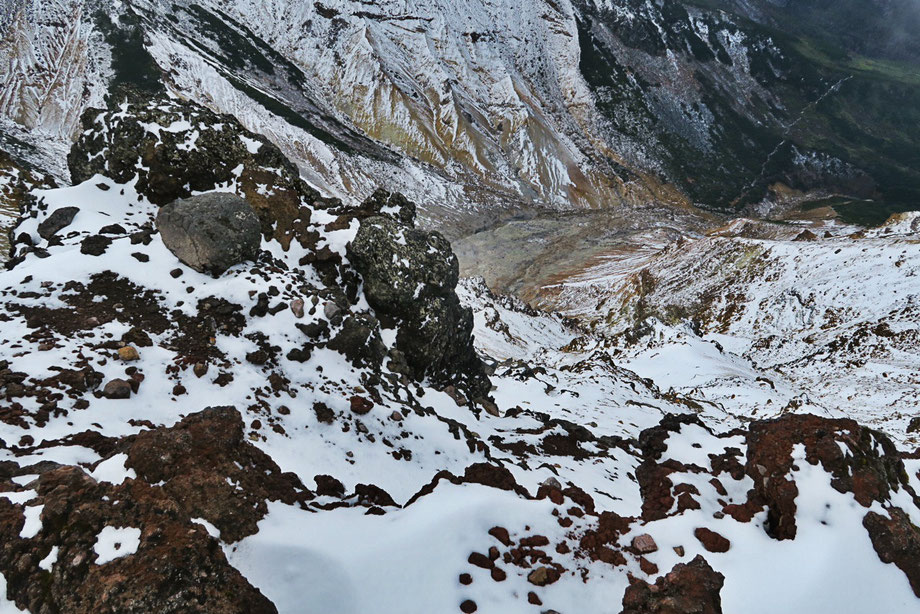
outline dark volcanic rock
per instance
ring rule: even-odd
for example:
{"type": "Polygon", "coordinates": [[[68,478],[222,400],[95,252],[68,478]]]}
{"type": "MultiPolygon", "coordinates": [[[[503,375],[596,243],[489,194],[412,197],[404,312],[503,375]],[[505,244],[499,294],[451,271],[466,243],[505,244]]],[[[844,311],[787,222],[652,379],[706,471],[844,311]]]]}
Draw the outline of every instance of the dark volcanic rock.
{"type": "Polygon", "coordinates": [[[381,319],[388,318],[399,324],[396,347],[403,355],[414,376],[419,379],[426,377],[439,384],[460,384],[475,396],[487,397],[491,387],[482,363],[474,351],[472,340],[473,319],[471,311],[461,305],[455,290],[459,277],[459,265],[448,241],[439,233],[415,229],[406,205],[402,204],[399,208],[382,206],[392,201],[377,193],[375,202],[381,206],[380,214],[363,218],[357,235],[348,248],[348,259],[364,279],[364,288],[368,301],[381,319]]]}
{"type": "Polygon", "coordinates": [[[48,240],[58,232],[72,223],[73,220],[79,211],[78,207],[71,206],[59,208],[54,211],[44,220],[38,226],[38,234],[44,239],[48,240]]]}
{"type": "Polygon", "coordinates": [[[357,314],[348,317],[344,322],[342,328],[328,343],[328,347],[343,354],[356,366],[380,365],[386,353],[386,349],[379,332],[378,322],[371,316],[367,314],[357,314]]]}
{"type": "Polygon", "coordinates": [[[126,380],[120,379],[113,379],[106,384],[103,389],[103,396],[110,399],[126,399],[130,397],[132,392],[132,389],[130,385],[126,380]]]}
{"type": "Polygon", "coordinates": [[[258,254],[261,237],[259,220],[245,200],[235,195],[221,192],[213,192],[173,202],[162,207],[158,214],[156,222],[165,245],[181,261],[195,270],[219,275],[232,266],[247,260],[254,260],[258,254]]]}
{"type": "Polygon", "coordinates": [[[724,576],[712,569],[706,560],[698,556],[688,564],[678,564],[666,575],[658,579],[654,585],[635,579],[627,589],[623,599],[623,609],[621,614],[722,614],[720,591],[724,583],[724,576]]]}
{"type": "Polygon", "coordinates": [[[216,114],[192,102],[164,99],[130,101],[125,107],[106,110],[90,109],[83,115],[83,131],[67,158],[73,182],[86,181],[98,173],[125,184],[137,176],[136,190],[154,203],[160,205],[232,184],[240,196],[244,196],[258,216],[264,236],[276,238],[286,248],[295,236],[306,247],[311,247],[317,235],[308,229],[311,213],[303,203],[324,202],[319,194],[302,181],[296,166],[285,157],[278,148],[262,136],[249,132],[233,116],[216,114]],[[193,132],[197,133],[193,149],[186,146],[193,132]]]}
{"type": "Polygon", "coordinates": [[[93,256],[101,256],[108,248],[112,242],[111,238],[101,235],[90,235],[83,239],[81,243],[81,253],[93,256]]]}

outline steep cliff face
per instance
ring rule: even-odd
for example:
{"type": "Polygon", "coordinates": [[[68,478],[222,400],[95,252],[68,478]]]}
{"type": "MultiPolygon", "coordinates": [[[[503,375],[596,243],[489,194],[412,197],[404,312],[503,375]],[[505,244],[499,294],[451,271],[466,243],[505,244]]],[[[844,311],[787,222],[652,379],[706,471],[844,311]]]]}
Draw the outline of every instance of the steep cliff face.
{"type": "Polygon", "coordinates": [[[916,164],[920,100],[916,50],[909,43],[896,48],[875,42],[883,18],[911,24],[909,6],[897,4],[828,9],[825,21],[814,18],[822,3],[772,3],[580,0],[363,2],[339,0],[312,3],[238,0],[158,3],[146,1],[35,0],[5,4],[7,26],[0,51],[0,113],[9,132],[19,126],[33,131],[43,150],[74,135],[80,113],[126,82],[148,86],[162,83],[175,93],[238,117],[248,128],[267,135],[300,165],[307,179],[327,193],[360,200],[379,184],[406,192],[422,203],[423,219],[452,219],[460,234],[503,209],[601,207],[623,204],[693,204],[726,211],[766,203],[771,210],[790,206],[818,193],[884,201],[863,209],[902,208],[920,193],[916,164]],[[456,226],[461,211],[478,213],[465,227],[456,226]],[[860,21],[861,27],[843,31],[849,21],[860,21]]]}

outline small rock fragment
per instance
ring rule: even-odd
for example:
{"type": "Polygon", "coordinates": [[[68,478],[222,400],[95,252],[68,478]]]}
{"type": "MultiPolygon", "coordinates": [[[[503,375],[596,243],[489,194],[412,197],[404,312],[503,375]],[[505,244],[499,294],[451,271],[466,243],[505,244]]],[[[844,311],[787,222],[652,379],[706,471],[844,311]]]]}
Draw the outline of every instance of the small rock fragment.
{"type": "Polygon", "coordinates": [[[513,543],[510,538],[509,532],[505,528],[496,526],[489,530],[488,533],[504,545],[510,547],[513,543]]]}
{"type": "Polygon", "coordinates": [[[113,379],[106,384],[103,389],[103,397],[110,399],[126,399],[131,396],[132,388],[129,382],[122,379],[113,379]]]}
{"type": "Polygon", "coordinates": [[[730,541],[718,533],[706,528],[696,528],[693,535],[700,541],[707,551],[715,553],[723,553],[728,551],[731,546],[730,541]]]}
{"type": "Polygon", "coordinates": [[[291,302],[290,307],[296,319],[300,319],[304,317],[305,311],[304,312],[305,304],[303,300],[299,298],[291,302]]]}
{"type": "Polygon", "coordinates": [[[101,256],[107,249],[112,242],[112,239],[106,236],[100,235],[92,235],[85,238],[81,243],[81,253],[86,255],[97,256],[101,256]]]}
{"type": "Polygon", "coordinates": [[[472,552],[468,558],[468,562],[472,565],[485,569],[491,569],[494,565],[493,561],[489,559],[489,557],[481,553],[477,552],[472,552]]]}
{"type": "Polygon", "coordinates": [[[134,347],[129,345],[118,349],[119,358],[123,361],[127,362],[139,360],[139,356],[138,352],[134,347]]]}
{"type": "Polygon", "coordinates": [[[38,226],[38,233],[41,238],[48,240],[58,232],[71,224],[76,215],[79,211],[79,207],[63,207],[55,210],[43,221],[38,226]]]}
{"type": "Polygon", "coordinates": [[[538,586],[544,586],[549,583],[548,567],[542,566],[536,568],[529,573],[527,580],[532,584],[538,586]]]}
{"type": "Polygon", "coordinates": [[[633,539],[631,544],[634,551],[640,554],[647,554],[655,552],[658,550],[658,546],[650,534],[644,534],[637,536],[633,539]]]}
{"type": "Polygon", "coordinates": [[[360,396],[356,395],[351,397],[350,402],[351,411],[359,415],[368,414],[374,406],[373,402],[360,396]]]}

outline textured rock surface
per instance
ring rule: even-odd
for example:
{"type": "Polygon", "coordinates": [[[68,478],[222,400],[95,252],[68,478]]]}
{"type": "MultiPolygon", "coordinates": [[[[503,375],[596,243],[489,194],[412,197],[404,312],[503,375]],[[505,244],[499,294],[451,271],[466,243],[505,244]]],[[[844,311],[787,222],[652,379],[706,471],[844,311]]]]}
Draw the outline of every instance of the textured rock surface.
{"type": "Polygon", "coordinates": [[[399,207],[392,207],[388,198],[378,194],[362,207],[363,213],[376,202],[379,215],[362,217],[357,235],[348,248],[349,261],[362,276],[367,300],[381,318],[391,319],[391,324],[400,324],[395,347],[401,352],[416,379],[427,378],[446,385],[458,377],[474,397],[486,397],[489,391],[488,379],[473,346],[472,333],[473,325],[472,312],[461,305],[455,290],[459,279],[459,265],[448,241],[438,232],[424,231],[414,228],[414,205],[399,200],[399,207]]]}
{"type": "Polygon", "coordinates": [[[232,191],[246,198],[258,216],[265,236],[274,238],[287,247],[295,235],[302,243],[309,243],[309,237],[303,231],[310,220],[310,210],[301,203],[322,201],[320,195],[301,180],[297,168],[268,140],[247,130],[232,116],[218,115],[197,104],[167,99],[148,100],[139,96],[135,101],[108,110],[90,109],[83,115],[83,131],[68,157],[71,176],[75,182],[85,181],[98,173],[124,183],[137,176],[136,189],[153,203],[160,205],[218,188],[232,191]]]}
{"type": "Polygon", "coordinates": [[[850,492],[863,507],[870,507],[874,502],[885,503],[894,491],[905,489],[911,491],[903,463],[890,439],[883,434],[859,425],[853,420],[832,420],[811,415],[788,415],[778,419],[752,423],[749,436],[746,471],[755,484],[753,502],[769,510],[765,530],[776,539],[794,539],[796,535],[796,497],[799,491],[795,481],[789,477],[795,461],[792,455],[794,445],[804,446],[806,463],[821,465],[832,477],[832,487],[841,492],[850,492]]]}
{"type": "Polygon", "coordinates": [[[37,488],[42,511],[43,530],[30,539],[21,539],[22,517],[18,508],[0,497],[0,567],[6,579],[8,598],[32,612],[71,612],[77,614],[148,614],[152,613],[275,614],[277,609],[228,562],[216,541],[201,526],[192,523],[177,501],[165,495],[164,490],[133,479],[119,486],[97,482],[77,467],[62,467],[42,473],[37,488]],[[140,544],[136,551],[99,566],[93,547],[105,527],[140,529],[140,544]],[[35,564],[47,556],[56,547],[57,560],[49,573],[35,564]]]}
{"type": "Polygon", "coordinates": [[[232,266],[257,257],[261,238],[259,220],[245,200],[233,194],[214,192],[175,201],[161,207],[157,219],[157,227],[165,244],[183,263],[200,272],[209,272],[218,276],[232,266]]]}
{"type": "Polygon", "coordinates": [[[667,574],[652,584],[642,581],[636,581],[628,587],[624,596],[622,614],[721,614],[722,610],[720,593],[724,582],[724,576],[714,570],[702,556],[698,556],[688,564],[678,564],[667,574]]]}

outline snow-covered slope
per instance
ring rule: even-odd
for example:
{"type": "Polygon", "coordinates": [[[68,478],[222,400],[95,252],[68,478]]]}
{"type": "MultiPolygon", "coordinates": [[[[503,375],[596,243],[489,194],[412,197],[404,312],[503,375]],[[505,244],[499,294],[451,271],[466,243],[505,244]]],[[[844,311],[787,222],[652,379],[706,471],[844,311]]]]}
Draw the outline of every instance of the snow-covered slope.
{"type": "MultiPolygon", "coordinates": [[[[234,123],[173,99],[120,107],[98,117],[84,140],[131,120],[156,139],[122,184],[101,173],[72,188],[36,189],[17,231],[14,266],[0,275],[0,544],[1,609],[13,611],[274,613],[337,612],[644,612],[664,610],[773,612],[830,607],[839,612],[913,612],[920,598],[917,569],[920,463],[885,436],[847,420],[806,415],[801,405],[772,420],[753,420],[745,399],[708,403],[705,391],[688,395],[643,378],[605,350],[606,339],[574,321],[532,310],[515,299],[493,296],[478,280],[461,283],[458,294],[473,310],[476,344],[490,366],[491,399],[476,397],[476,379],[418,378],[400,355],[412,317],[373,308],[375,280],[353,255],[370,228],[395,228],[395,235],[380,238],[381,257],[408,278],[424,277],[416,298],[451,287],[457,267],[419,269],[409,204],[386,194],[352,208],[299,187],[298,225],[281,228],[290,192],[246,183],[275,150],[234,123]],[[213,175],[214,189],[264,197],[259,213],[270,217],[256,261],[239,263],[215,278],[180,263],[156,230],[157,164],[173,150],[215,152],[202,135],[215,131],[240,142],[225,153],[239,163],[230,182],[213,175]],[[153,111],[171,119],[167,125],[148,121],[153,111]]],[[[909,220],[865,241],[908,242],[909,220]]],[[[661,369],[686,367],[687,356],[674,353],[656,361],[661,369]]],[[[107,142],[95,155],[120,168],[117,145],[107,142]]]]}
{"type": "Polygon", "coordinates": [[[814,40],[785,35],[781,23],[770,30],[730,3],[556,0],[385,1],[331,0],[320,2],[225,0],[178,1],[33,0],[9,4],[3,13],[12,20],[0,43],[0,117],[5,118],[4,133],[26,128],[26,139],[60,162],[63,142],[75,136],[80,113],[126,85],[148,88],[163,85],[178,94],[239,118],[249,129],[265,134],[300,165],[307,179],[326,194],[359,201],[379,186],[404,192],[422,204],[424,220],[444,224],[457,237],[520,208],[572,209],[654,204],[660,208],[689,203],[728,210],[761,202],[767,210],[790,208],[816,194],[842,194],[885,201],[867,210],[908,206],[920,181],[902,162],[914,149],[912,112],[918,95],[910,66],[881,64],[872,56],[843,63],[814,49],[814,40]],[[893,107],[904,121],[891,122],[893,107]]]}
{"type": "Polygon", "coordinates": [[[914,356],[919,333],[917,299],[920,295],[918,213],[894,215],[886,224],[868,231],[833,223],[809,227],[771,224],[741,219],[704,237],[684,239],[653,251],[612,254],[608,260],[556,286],[544,289],[543,300],[570,315],[592,322],[595,330],[614,335],[606,348],[625,364],[662,385],[686,392],[697,391],[713,403],[745,406],[747,415],[764,416],[802,406],[830,415],[850,416],[916,443],[916,436],[904,432],[917,410],[917,372],[914,356]],[[668,356],[684,356],[691,365],[660,359],[668,356]]]}

